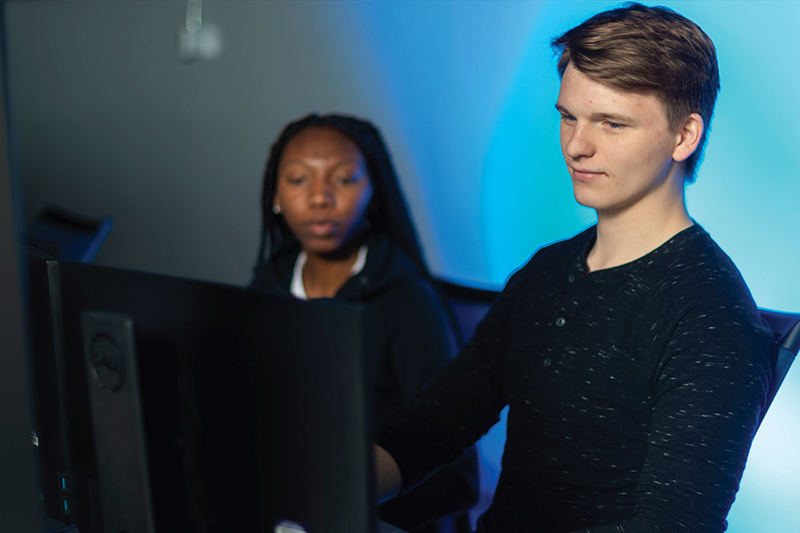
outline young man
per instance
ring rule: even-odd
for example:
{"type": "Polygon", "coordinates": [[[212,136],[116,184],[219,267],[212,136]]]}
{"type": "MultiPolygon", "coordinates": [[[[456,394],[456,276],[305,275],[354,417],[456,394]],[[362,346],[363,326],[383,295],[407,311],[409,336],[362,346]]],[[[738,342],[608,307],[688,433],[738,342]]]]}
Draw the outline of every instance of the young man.
{"type": "Polygon", "coordinates": [[[577,202],[597,210],[597,225],[570,239],[543,248],[512,277],[467,347],[412,404],[379,429],[376,450],[379,489],[383,495],[411,486],[437,466],[451,461],[495,423],[503,406],[510,405],[502,472],[491,508],[479,519],[478,532],[545,532],[724,531],[765,397],[771,370],[772,332],[763,324],[748,289],[732,262],[685,210],[684,183],[694,178],[720,85],[714,45],[697,25],[669,9],[632,4],[599,14],[555,39],[562,82],[556,105],[561,117],[561,146],[577,202]]]}

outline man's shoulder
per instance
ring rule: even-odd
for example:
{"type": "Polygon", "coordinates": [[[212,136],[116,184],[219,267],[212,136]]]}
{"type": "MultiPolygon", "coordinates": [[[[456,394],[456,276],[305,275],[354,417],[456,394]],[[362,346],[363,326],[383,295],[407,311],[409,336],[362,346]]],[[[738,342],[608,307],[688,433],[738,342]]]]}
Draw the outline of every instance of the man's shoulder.
{"type": "Polygon", "coordinates": [[[572,237],[545,245],[540,248],[519,268],[512,273],[504,287],[504,292],[513,292],[522,294],[545,287],[549,290],[556,286],[558,282],[575,263],[580,260],[595,237],[595,227],[593,226],[572,237]]]}
{"type": "Polygon", "coordinates": [[[596,237],[596,227],[592,226],[571,237],[550,243],[541,247],[534,253],[520,270],[562,265],[566,266],[571,264],[585,254],[587,250],[596,237]]]}
{"type": "Polygon", "coordinates": [[[658,266],[658,284],[661,291],[672,293],[680,293],[690,300],[727,301],[750,305],[752,297],[740,272],[733,261],[703,228],[697,225],[685,234],[670,242],[658,266]]]}

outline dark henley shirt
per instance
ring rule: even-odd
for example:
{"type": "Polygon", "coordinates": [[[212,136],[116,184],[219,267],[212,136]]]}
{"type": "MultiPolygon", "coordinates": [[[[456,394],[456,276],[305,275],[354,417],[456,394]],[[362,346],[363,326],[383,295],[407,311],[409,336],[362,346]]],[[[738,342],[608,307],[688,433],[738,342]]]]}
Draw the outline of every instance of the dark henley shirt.
{"type": "Polygon", "coordinates": [[[735,265],[697,223],[644,257],[619,267],[588,273],[585,258],[596,237],[594,226],[575,237],[541,249],[511,279],[463,352],[445,368],[414,403],[381,426],[377,440],[397,461],[407,488],[438,465],[451,461],[495,424],[500,411],[509,404],[507,438],[500,477],[493,503],[480,520],[478,530],[489,533],[538,532],[717,532],[726,529],[725,517],[735,497],[770,379],[772,332],[763,322],[747,288],[735,265]]]}

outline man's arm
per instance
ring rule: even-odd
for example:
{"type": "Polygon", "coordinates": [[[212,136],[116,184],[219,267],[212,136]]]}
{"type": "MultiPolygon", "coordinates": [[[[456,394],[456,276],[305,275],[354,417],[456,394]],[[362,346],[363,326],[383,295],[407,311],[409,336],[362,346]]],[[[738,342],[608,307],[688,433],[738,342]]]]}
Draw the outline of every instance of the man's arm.
{"type": "Polygon", "coordinates": [[[743,308],[711,301],[683,317],[673,333],[654,391],[654,411],[646,459],[639,476],[638,494],[634,516],[629,520],[581,530],[581,533],[616,533],[642,531],[725,531],[725,518],[736,493],[764,399],[769,378],[770,338],[767,332],[758,330],[743,308]]]}
{"type": "Polygon", "coordinates": [[[402,485],[402,478],[397,464],[390,454],[383,448],[378,445],[373,445],[375,461],[375,474],[376,478],[375,482],[377,497],[377,503],[381,502],[395,496],[399,491],[402,485]]]}
{"type": "Polygon", "coordinates": [[[404,488],[410,488],[438,467],[454,462],[499,420],[499,414],[507,402],[503,385],[506,327],[509,306],[513,307],[518,296],[515,287],[517,277],[512,277],[505,289],[479,325],[472,339],[456,358],[450,361],[410,403],[397,409],[385,420],[378,423],[374,450],[375,456],[376,493],[379,502],[395,495],[404,488]]]}

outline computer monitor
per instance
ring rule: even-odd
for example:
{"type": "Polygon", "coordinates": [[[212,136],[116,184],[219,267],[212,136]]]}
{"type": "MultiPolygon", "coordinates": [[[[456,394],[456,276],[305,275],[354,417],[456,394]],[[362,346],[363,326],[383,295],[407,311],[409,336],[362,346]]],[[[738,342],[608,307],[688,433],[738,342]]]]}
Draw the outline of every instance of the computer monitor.
{"type": "Polygon", "coordinates": [[[287,531],[367,533],[374,531],[369,414],[371,342],[368,312],[361,306],[326,300],[302,302],[281,294],[261,293],[237,287],[59,260],[49,279],[53,287],[58,359],[62,361],[69,476],[74,522],[82,533],[132,531],[287,531]]]}
{"type": "Polygon", "coordinates": [[[30,360],[35,392],[33,400],[34,416],[32,435],[39,473],[37,488],[42,500],[42,510],[45,515],[64,524],[71,524],[71,510],[67,480],[67,444],[65,430],[64,400],[61,396],[63,390],[59,386],[63,369],[56,356],[56,339],[54,333],[53,299],[50,280],[58,263],[54,257],[37,248],[28,246],[29,303],[27,307],[28,313],[30,360]]]}

